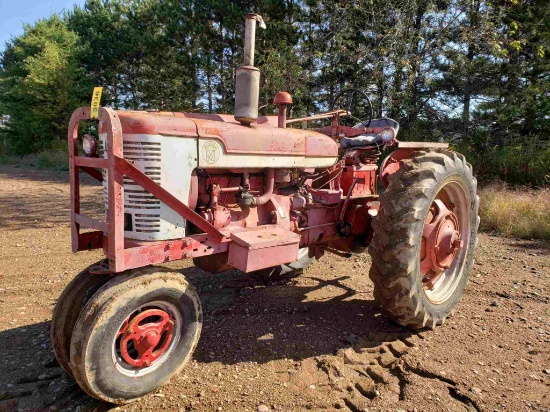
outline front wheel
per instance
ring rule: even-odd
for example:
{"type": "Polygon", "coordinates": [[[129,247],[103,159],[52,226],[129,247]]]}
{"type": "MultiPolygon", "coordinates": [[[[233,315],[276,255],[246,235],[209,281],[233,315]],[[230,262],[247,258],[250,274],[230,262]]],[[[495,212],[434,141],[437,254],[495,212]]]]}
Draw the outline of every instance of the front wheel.
{"type": "Polygon", "coordinates": [[[111,275],[99,274],[94,274],[92,270],[101,265],[102,262],[98,262],[79,273],[65,288],[59,298],[53,310],[50,328],[51,341],[55,356],[58,362],[68,375],[72,375],[70,360],[70,341],[73,330],[81,311],[84,306],[97,290],[111,279],[111,275]]]}
{"type": "Polygon", "coordinates": [[[398,323],[412,328],[433,327],[444,322],[455,308],[463,293],[473,262],[473,254],[477,240],[479,198],[476,193],[477,183],[472,174],[472,168],[461,154],[449,151],[416,152],[410,159],[402,160],[399,170],[389,177],[389,185],[380,198],[380,213],[373,223],[374,237],[369,249],[373,262],[369,273],[375,287],[374,294],[384,310],[398,323]]]}
{"type": "Polygon", "coordinates": [[[128,272],[118,275],[106,284],[90,299],[82,310],[74,328],[71,340],[70,360],[74,377],[83,390],[93,397],[116,404],[127,403],[153,391],[164,384],[181,369],[191,356],[199,339],[202,323],[202,309],[197,293],[181,273],[153,267],[128,272]]]}

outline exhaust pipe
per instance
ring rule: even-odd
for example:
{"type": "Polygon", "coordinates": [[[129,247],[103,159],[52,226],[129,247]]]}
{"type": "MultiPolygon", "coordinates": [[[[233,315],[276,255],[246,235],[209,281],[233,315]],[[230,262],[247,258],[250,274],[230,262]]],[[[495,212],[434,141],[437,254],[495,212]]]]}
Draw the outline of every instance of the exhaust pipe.
{"type": "Polygon", "coordinates": [[[234,118],[242,124],[248,126],[258,118],[259,91],[260,79],[260,70],[254,66],[255,37],[256,27],[257,22],[260,28],[266,29],[265,24],[261,16],[251,13],[246,14],[244,56],[243,65],[236,69],[236,75],[235,109],[234,118]]]}

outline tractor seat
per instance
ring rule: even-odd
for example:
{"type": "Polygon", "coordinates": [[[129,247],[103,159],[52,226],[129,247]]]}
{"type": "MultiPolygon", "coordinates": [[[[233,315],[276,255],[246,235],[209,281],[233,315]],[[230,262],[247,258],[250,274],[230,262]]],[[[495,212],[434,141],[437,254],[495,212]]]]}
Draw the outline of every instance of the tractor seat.
{"type": "Polygon", "coordinates": [[[393,127],[397,133],[399,129],[399,123],[393,119],[387,118],[382,118],[378,119],[373,119],[366,127],[365,123],[360,123],[354,126],[354,128],[361,129],[367,129],[368,127],[370,133],[366,133],[355,137],[345,137],[340,140],[340,146],[344,149],[351,148],[366,147],[375,145],[379,145],[383,143],[380,133],[384,127],[393,127]]]}
{"type": "Polygon", "coordinates": [[[360,147],[371,146],[382,143],[382,138],[377,134],[366,134],[358,136],[350,138],[345,137],[340,140],[340,147],[344,149],[355,147],[360,147]]]}
{"type": "Polygon", "coordinates": [[[373,119],[366,127],[365,123],[360,123],[354,126],[354,128],[366,128],[364,127],[372,128],[376,128],[393,127],[398,133],[399,127],[399,123],[396,121],[390,118],[380,118],[378,119],[373,119]]]}

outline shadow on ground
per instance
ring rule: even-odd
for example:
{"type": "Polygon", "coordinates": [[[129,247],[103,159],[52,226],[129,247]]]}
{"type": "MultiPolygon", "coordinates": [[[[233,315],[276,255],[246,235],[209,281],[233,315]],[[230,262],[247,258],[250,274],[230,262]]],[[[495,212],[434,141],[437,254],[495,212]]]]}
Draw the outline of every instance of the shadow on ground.
{"type": "MultiPolygon", "coordinates": [[[[256,362],[260,364],[273,360],[285,358],[300,360],[320,355],[333,354],[340,349],[359,344],[363,347],[376,346],[411,334],[408,330],[392,323],[382,315],[373,300],[364,298],[360,291],[355,291],[344,285],[347,276],[326,280],[311,277],[305,282],[313,286],[292,286],[293,281],[284,281],[266,286],[258,279],[237,271],[231,271],[223,274],[211,275],[193,267],[181,270],[199,290],[205,313],[204,329],[193,359],[201,363],[218,362],[225,364],[234,364],[242,362],[256,362]],[[328,288],[332,290],[332,298],[312,300],[310,295],[328,288]],[[308,303],[304,302],[309,295],[308,303]]],[[[49,321],[0,332],[0,347],[5,348],[6,355],[0,367],[0,411],[35,410],[45,410],[54,405],[60,410],[100,411],[108,410],[110,406],[92,399],[82,392],[70,377],[63,372],[52,356],[49,338],[49,321]]]]}

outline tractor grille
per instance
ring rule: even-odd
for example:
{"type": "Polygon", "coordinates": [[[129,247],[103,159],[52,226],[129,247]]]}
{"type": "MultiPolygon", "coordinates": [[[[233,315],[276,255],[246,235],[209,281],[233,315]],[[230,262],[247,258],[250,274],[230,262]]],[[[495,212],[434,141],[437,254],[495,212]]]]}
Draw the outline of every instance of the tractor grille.
{"type": "MultiPolygon", "coordinates": [[[[180,238],[185,236],[185,219],[171,209],[128,177],[124,176],[123,182],[124,188],[124,228],[126,238],[149,241],[180,238]]],[[[175,142],[181,142],[177,138],[170,140],[170,138],[153,135],[123,134],[123,156],[138,169],[157,184],[185,199],[189,189],[178,179],[169,179],[170,175],[175,176],[173,169],[178,163],[178,152],[172,149],[175,142]]],[[[107,171],[103,170],[104,179],[103,190],[106,210],[108,207],[108,180],[107,171]]],[[[100,156],[105,157],[105,136],[100,136],[99,143],[100,156]]],[[[195,143],[191,141],[191,147],[195,143]]]]}
{"type": "MultiPolygon", "coordinates": [[[[160,216],[161,202],[155,197],[127,177],[124,177],[124,186],[125,212],[133,214],[133,231],[139,233],[156,233],[160,232],[160,216]]],[[[131,141],[123,140],[123,154],[126,159],[132,161],[137,162],[136,166],[147,176],[157,184],[162,185],[161,179],[162,171],[161,167],[162,163],[161,142],[147,142],[131,141]]]]}
{"type": "MultiPolygon", "coordinates": [[[[124,187],[125,213],[133,216],[132,231],[138,233],[156,233],[160,232],[161,224],[161,214],[160,216],[161,203],[158,199],[129,178],[124,176],[124,187]]],[[[161,142],[147,142],[131,141],[123,140],[123,156],[128,160],[136,162],[136,167],[157,184],[162,185],[161,179],[162,175],[162,163],[161,142]]],[[[106,207],[106,213],[108,216],[108,199],[107,172],[104,168],[102,171],[104,182],[103,189],[104,199],[106,207]]],[[[102,139],[99,143],[99,153],[100,157],[104,157],[105,149],[104,142],[102,139]]]]}

